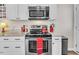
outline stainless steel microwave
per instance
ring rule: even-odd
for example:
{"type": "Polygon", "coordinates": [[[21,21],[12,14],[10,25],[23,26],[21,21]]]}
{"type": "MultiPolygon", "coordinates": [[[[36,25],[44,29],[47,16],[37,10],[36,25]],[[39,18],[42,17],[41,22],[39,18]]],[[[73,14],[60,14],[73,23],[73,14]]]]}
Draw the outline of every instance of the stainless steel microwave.
{"type": "Polygon", "coordinates": [[[48,20],[49,18],[49,6],[29,6],[28,10],[29,8],[29,20],[48,20]]]}

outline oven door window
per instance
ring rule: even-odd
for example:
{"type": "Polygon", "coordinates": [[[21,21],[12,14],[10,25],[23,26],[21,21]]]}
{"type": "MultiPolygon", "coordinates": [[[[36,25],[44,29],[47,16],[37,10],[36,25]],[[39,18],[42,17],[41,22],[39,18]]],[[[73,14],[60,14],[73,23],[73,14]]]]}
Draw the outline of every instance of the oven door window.
{"type": "Polygon", "coordinates": [[[37,51],[36,46],[36,41],[32,40],[34,41],[30,40],[32,41],[29,41],[29,52],[34,53],[38,52],[37,51]]]}
{"type": "Polygon", "coordinates": [[[46,41],[43,41],[43,50],[44,54],[46,52],[48,52],[48,40],[44,40],[46,41]]]}
{"type": "Polygon", "coordinates": [[[29,10],[29,16],[32,17],[44,17],[44,10],[29,10]]]}
{"type": "MultiPolygon", "coordinates": [[[[37,53],[37,42],[35,40],[31,40],[30,42],[29,40],[29,52],[33,53],[37,53]]],[[[49,52],[48,51],[48,40],[44,40],[43,43],[43,53],[49,52]]]]}

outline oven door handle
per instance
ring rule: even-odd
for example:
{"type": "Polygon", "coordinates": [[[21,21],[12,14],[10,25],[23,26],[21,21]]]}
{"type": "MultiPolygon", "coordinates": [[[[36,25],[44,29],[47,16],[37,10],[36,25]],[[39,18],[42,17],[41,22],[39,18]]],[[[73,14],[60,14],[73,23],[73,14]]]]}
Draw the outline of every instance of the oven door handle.
{"type": "Polygon", "coordinates": [[[50,37],[46,37],[46,39],[53,39],[50,37]]]}
{"type": "Polygon", "coordinates": [[[29,39],[31,37],[25,37],[25,39],[29,39]]]}

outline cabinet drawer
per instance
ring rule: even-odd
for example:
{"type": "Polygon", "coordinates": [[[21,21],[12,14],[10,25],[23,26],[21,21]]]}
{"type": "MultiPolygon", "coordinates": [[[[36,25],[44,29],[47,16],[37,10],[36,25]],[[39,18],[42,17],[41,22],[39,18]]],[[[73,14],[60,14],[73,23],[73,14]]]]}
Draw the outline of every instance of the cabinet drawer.
{"type": "Polygon", "coordinates": [[[0,50],[7,51],[24,51],[26,50],[22,47],[18,48],[8,46],[10,47],[8,48],[3,48],[5,47],[0,48],[0,50]]]}
{"type": "Polygon", "coordinates": [[[25,51],[7,51],[6,55],[25,55],[25,51]]]}
{"type": "Polygon", "coordinates": [[[0,55],[5,55],[8,54],[4,51],[0,51],[0,55]]]}
{"type": "Polygon", "coordinates": [[[25,50],[25,46],[24,42],[7,42],[3,43],[5,42],[0,42],[0,50],[12,51],[16,51],[25,50]]]}
{"type": "Polygon", "coordinates": [[[25,37],[13,37],[12,39],[15,41],[24,41],[25,39],[25,37]]]}
{"type": "Polygon", "coordinates": [[[25,55],[25,51],[0,51],[0,55],[25,55]]]}
{"type": "Polygon", "coordinates": [[[6,42],[1,41],[0,44],[0,46],[7,45],[13,45],[11,46],[19,45],[23,45],[21,46],[25,45],[25,42],[16,42],[12,41],[6,42]]]}
{"type": "Polygon", "coordinates": [[[13,47],[13,51],[25,51],[25,47],[23,46],[17,45],[19,46],[15,46],[13,47]]]}
{"type": "Polygon", "coordinates": [[[6,41],[4,42],[11,41],[24,41],[26,39],[23,37],[0,37],[0,41],[6,41]]]}
{"type": "Polygon", "coordinates": [[[57,40],[61,41],[61,38],[63,37],[52,37],[52,40],[57,40]]]}
{"type": "Polygon", "coordinates": [[[62,42],[61,39],[62,41],[61,37],[52,37],[52,43],[57,42],[57,43],[61,43],[62,42]]]}
{"type": "Polygon", "coordinates": [[[3,42],[7,41],[10,41],[11,38],[9,37],[0,37],[0,42],[5,41],[3,42]]]}

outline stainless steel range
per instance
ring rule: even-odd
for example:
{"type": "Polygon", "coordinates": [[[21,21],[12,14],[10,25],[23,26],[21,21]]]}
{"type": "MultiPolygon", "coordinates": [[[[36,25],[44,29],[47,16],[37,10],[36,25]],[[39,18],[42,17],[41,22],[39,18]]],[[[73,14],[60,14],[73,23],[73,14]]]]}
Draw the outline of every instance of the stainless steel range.
{"type": "Polygon", "coordinates": [[[42,55],[51,55],[52,53],[52,35],[50,34],[26,34],[25,39],[26,37],[26,46],[25,44],[26,50],[25,48],[26,52],[25,50],[27,56],[28,55],[38,55],[37,50],[37,39],[38,37],[43,38],[43,44],[42,55]]]}

